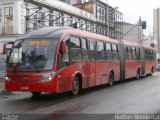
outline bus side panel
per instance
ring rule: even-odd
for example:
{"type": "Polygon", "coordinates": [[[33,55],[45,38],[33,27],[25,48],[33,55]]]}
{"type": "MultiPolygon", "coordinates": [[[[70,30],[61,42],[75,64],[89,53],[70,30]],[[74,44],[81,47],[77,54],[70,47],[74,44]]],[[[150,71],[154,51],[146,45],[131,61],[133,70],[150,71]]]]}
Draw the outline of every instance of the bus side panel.
{"type": "Polygon", "coordinates": [[[150,62],[148,61],[146,61],[144,62],[145,66],[145,74],[149,74],[150,72],[150,62]]]}
{"type": "Polygon", "coordinates": [[[65,68],[64,69],[59,75],[58,82],[58,87],[60,92],[72,90],[72,86],[74,78],[75,78],[76,74],[80,73],[82,76],[82,88],[87,88],[91,86],[95,86],[95,78],[94,80],[95,73],[94,62],[90,63],[92,62],[78,62],[74,63],[70,65],[65,68]],[[90,75],[92,71],[92,78],[90,75]]]}
{"type": "Polygon", "coordinates": [[[136,76],[137,74],[137,68],[140,67],[140,61],[126,61],[125,66],[125,71],[126,69],[125,74],[125,79],[131,78],[136,76]]]}
{"type": "Polygon", "coordinates": [[[106,77],[107,71],[107,63],[105,62],[98,62],[97,60],[96,65],[96,85],[100,85],[104,83],[103,81],[108,77],[106,77]]]}
{"type": "MultiPolygon", "coordinates": [[[[116,62],[108,62],[109,66],[108,64],[108,72],[107,72],[109,76],[110,69],[111,70],[113,70],[114,74],[114,81],[116,81],[120,80],[120,62],[118,61],[114,61],[116,62]]],[[[107,83],[109,82],[108,80],[107,83]]]]}
{"type": "Polygon", "coordinates": [[[111,62],[107,61],[109,62],[96,62],[96,85],[98,85],[105,84],[109,82],[108,79],[108,75],[110,71],[110,70],[114,69],[116,74],[115,73],[117,79],[117,75],[118,71],[117,73],[118,67],[118,66],[116,62],[111,62]]]}
{"type": "Polygon", "coordinates": [[[107,62],[96,62],[96,84],[94,84],[94,86],[97,85],[105,84],[109,82],[108,80],[108,76],[110,72],[110,70],[113,70],[114,72],[114,80],[117,81],[120,79],[120,62],[118,61],[113,62],[109,61],[107,62]]]}
{"type": "Polygon", "coordinates": [[[57,81],[58,84],[57,85],[60,93],[61,92],[68,91],[72,89],[72,79],[73,81],[75,76],[74,75],[77,70],[78,72],[77,67],[78,69],[81,64],[78,62],[77,63],[67,66],[65,66],[67,67],[63,69],[63,72],[62,70],[58,77],[58,83],[57,81]]]}
{"type": "Polygon", "coordinates": [[[120,62],[113,62],[112,64],[114,72],[114,80],[116,81],[120,80],[120,62]]]}
{"type": "Polygon", "coordinates": [[[90,67],[89,71],[90,77],[90,86],[96,86],[96,71],[95,73],[96,69],[96,65],[95,61],[91,62],[90,63],[90,67]]]}
{"type": "Polygon", "coordinates": [[[155,63],[155,61],[147,61],[146,59],[145,64],[145,74],[150,74],[152,69],[152,67],[153,67],[154,72],[156,67],[154,66],[156,66],[155,63]]]}

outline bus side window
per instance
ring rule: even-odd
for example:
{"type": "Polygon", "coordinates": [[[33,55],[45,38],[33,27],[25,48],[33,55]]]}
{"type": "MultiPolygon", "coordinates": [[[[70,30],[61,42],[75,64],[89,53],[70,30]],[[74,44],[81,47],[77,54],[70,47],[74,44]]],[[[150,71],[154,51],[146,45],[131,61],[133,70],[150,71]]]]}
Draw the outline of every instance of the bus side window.
{"type": "Polygon", "coordinates": [[[92,40],[88,40],[90,51],[90,59],[91,61],[95,61],[95,42],[92,40]]]}
{"type": "Polygon", "coordinates": [[[136,47],[136,60],[139,60],[139,48],[136,47]]]}
{"type": "Polygon", "coordinates": [[[131,60],[133,59],[132,52],[132,48],[130,47],[128,47],[128,59],[131,60]]]}
{"type": "Polygon", "coordinates": [[[80,38],[78,37],[73,36],[71,37],[70,38],[69,49],[69,53],[71,61],[81,61],[82,59],[81,46],[80,38]]]}
{"type": "Polygon", "coordinates": [[[116,44],[117,50],[117,58],[119,61],[119,48],[118,44],[116,44]]]}
{"type": "Polygon", "coordinates": [[[113,56],[113,60],[118,60],[118,52],[117,45],[116,44],[112,44],[112,48],[113,56]]]}
{"type": "Polygon", "coordinates": [[[104,43],[102,42],[97,42],[97,55],[96,53],[97,57],[97,60],[100,61],[105,60],[104,57],[106,55],[103,55],[105,49],[104,48],[104,43]]]}
{"type": "Polygon", "coordinates": [[[136,48],[134,47],[132,47],[132,50],[133,60],[136,60],[136,48]]]}
{"type": "Polygon", "coordinates": [[[129,47],[125,46],[125,57],[127,61],[128,59],[128,48],[129,47]]]}
{"type": "Polygon", "coordinates": [[[111,44],[110,43],[106,43],[106,52],[107,60],[112,60],[112,51],[111,44]]]}
{"type": "Polygon", "coordinates": [[[106,45],[104,41],[103,43],[103,47],[102,56],[102,60],[105,61],[106,61],[106,45]]]}
{"type": "Polygon", "coordinates": [[[88,45],[87,39],[83,38],[81,38],[81,43],[82,53],[83,59],[84,61],[88,61],[89,60],[89,56],[88,45]]]}
{"type": "Polygon", "coordinates": [[[148,50],[146,49],[144,49],[145,55],[145,60],[148,60],[148,50]]]}

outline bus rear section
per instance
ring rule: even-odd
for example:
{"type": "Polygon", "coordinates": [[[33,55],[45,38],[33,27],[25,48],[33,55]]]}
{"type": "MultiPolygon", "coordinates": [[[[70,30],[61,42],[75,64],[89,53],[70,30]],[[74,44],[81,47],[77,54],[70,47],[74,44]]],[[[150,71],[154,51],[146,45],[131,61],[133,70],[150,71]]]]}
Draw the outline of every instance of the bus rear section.
{"type": "Polygon", "coordinates": [[[144,55],[143,53],[144,57],[143,61],[144,67],[144,71],[145,75],[152,75],[156,70],[156,52],[154,48],[149,47],[145,45],[143,45],[143,49],[144,55]]]}

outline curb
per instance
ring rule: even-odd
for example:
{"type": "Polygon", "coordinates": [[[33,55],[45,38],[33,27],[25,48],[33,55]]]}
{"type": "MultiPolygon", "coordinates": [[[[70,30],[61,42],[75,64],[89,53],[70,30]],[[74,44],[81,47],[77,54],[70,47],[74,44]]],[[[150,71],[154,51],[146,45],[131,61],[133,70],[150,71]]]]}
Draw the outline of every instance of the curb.
{"type": "Polygon", "coordinates": [[[13,95],[13,93],[6,90],[5,91],[4,84],[4,79],[1,79],[0,77],[0,85],[1,83],[0,88],[1,86],[0,91],[0,96],[11,95],[13,95]]]}
{"type": "Polygon", "coordinates": [[[2,78],[0,78],[0,82],[4,82],[4,79],[2,78]]]}
{"type": "Polygon", "coordinates": [[[0,95],[13,95],[13,93],[8,91],[4,89],[4,91],[3,89],[0,93],[0,95]]]}

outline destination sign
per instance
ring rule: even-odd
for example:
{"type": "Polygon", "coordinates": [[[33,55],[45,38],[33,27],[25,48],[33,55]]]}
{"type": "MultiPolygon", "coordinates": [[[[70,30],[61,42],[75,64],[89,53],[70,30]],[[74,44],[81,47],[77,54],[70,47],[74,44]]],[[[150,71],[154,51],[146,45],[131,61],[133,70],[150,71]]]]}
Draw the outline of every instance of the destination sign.
{"type": "Polygon", "coordinates": [[[29,45],[32,46],[49,46],[50,45],[50,41],[48,40],[31,40],[30,42],[29,40],[29,45]]]}

